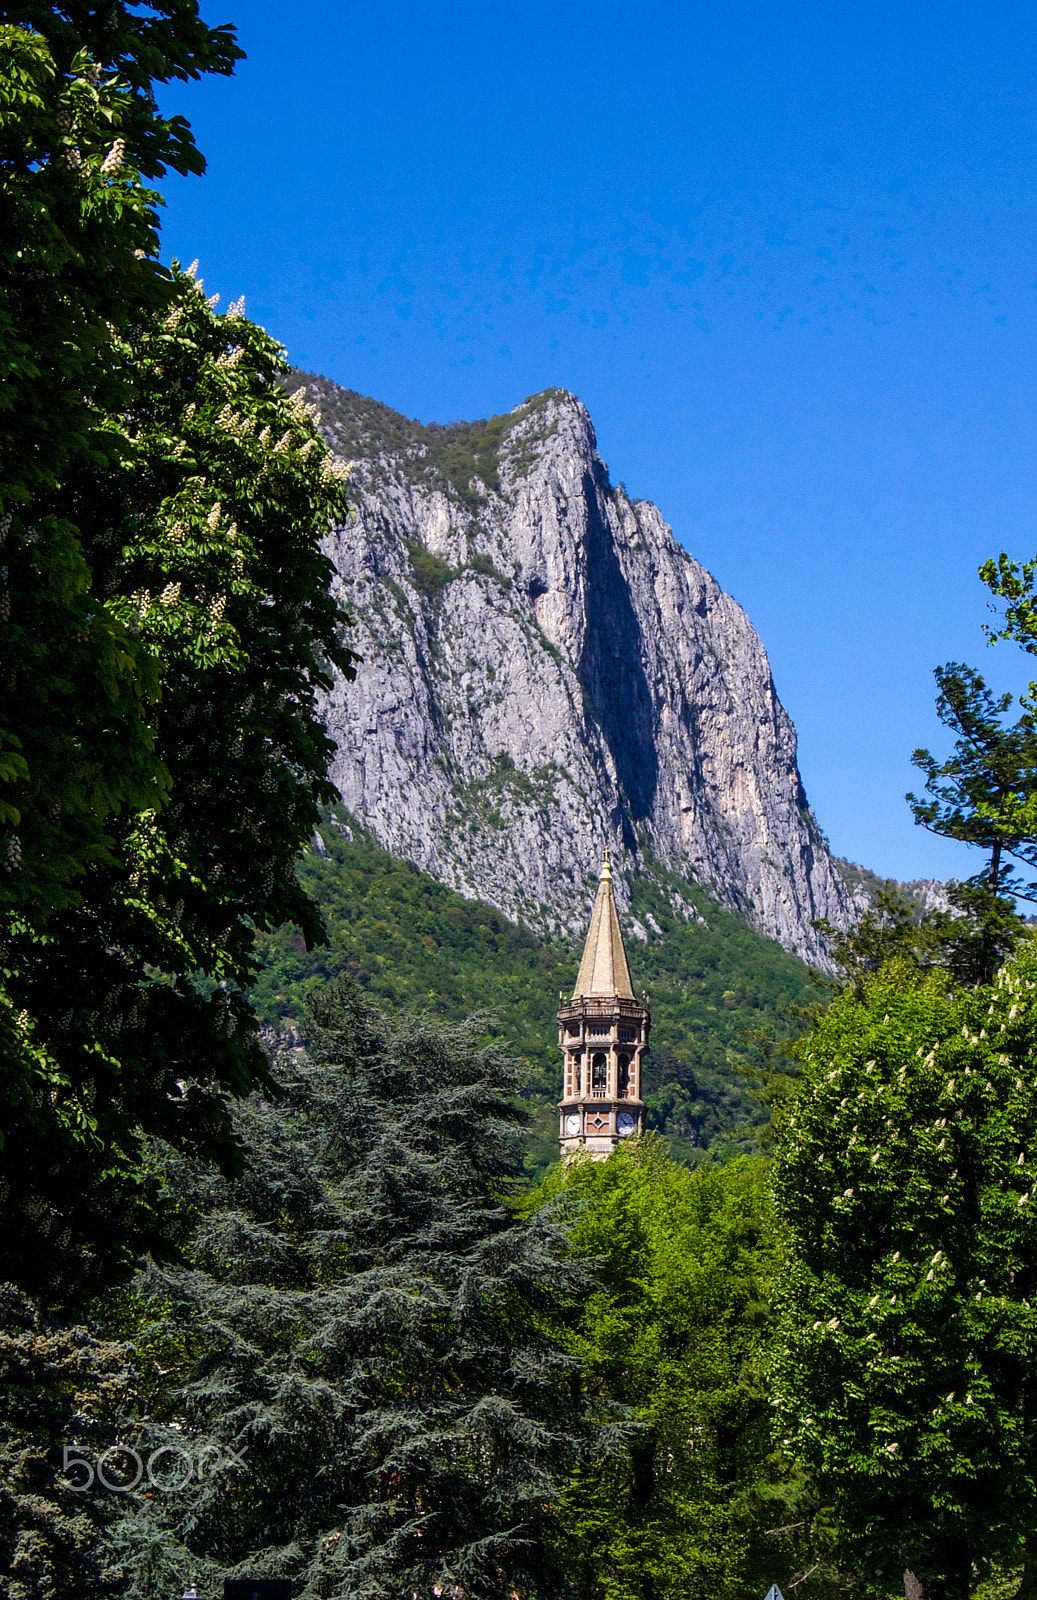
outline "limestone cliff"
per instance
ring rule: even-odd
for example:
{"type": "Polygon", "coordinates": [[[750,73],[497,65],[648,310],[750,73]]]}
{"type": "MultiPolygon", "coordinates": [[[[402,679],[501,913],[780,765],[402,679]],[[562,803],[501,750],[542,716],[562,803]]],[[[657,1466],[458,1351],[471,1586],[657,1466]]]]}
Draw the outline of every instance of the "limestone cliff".
{"type": "Polygon", "coordinates": [[[356,619],[355,644],[364,657],[354,684],[337,684],[326,704],[327,727],[339,746],[331,771],[347,807],[390,849],[454,887],[538,928],[575,930],[584,926],[603,845],[611,845],[621,906],[632,874],[663,869],[701,884],[755,928],[811,960],[823,959],[811,918],[846,924],[853,903],[806,801],[797,766],[795,731],[776,694],[765,651],[742,609],[678,543],[656,507],[611,484],[585,407],[565,391],[549,391],[486,423],[426,428],[322,379],[305,379],[331,441],[354,465],[355,519],[328,538],[341,597],[356,619]]]}

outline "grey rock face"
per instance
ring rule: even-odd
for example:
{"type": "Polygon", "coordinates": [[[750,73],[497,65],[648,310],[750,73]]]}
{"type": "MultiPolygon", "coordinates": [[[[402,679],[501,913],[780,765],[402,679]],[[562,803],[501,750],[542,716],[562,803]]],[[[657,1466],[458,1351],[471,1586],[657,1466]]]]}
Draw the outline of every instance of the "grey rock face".
{"type": "Polygon", "coordinates": [[[752,926],[814,962],[825,958],[810,920],[851,921],[854,903],[809,809],[797,769],[795,730],[776,696],[765,651],[741,608],[677,542],[657,509],[611,485],[585,408],[572,395],[552,390],[491,423],[428,430],[321,380],[310,379],[327,435],[354,461],[355,519],[328,537],[338,591],[357,621],[353,642],[364,658],[354,684],[337,683],[326,704],[326,722],[338,748],[331,772],[346,805],[388,848],[462,892],[542,930],[580,930],[585,924],[603,845],[612,847],[619,904],[628,903],[631,876],[658,867],[699,883],[752,926]]]}

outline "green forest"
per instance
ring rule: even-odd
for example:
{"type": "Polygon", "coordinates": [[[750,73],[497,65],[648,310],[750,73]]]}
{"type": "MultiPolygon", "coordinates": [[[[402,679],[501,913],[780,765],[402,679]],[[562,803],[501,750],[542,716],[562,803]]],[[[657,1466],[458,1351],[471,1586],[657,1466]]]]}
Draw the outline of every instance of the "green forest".
{"type": "MultiPolygon", "coordinates": [[[[790,1600],[1033,1600],[1037,1566],[1037,940],[1016,906],[1037,861],[1037,686],[998,696],[965,662],[936,668],[937,706],[952,753],[913,752],[923,793],[907,797],[919,825],[972,847],[977,870],[928,912],[885,883],[853,927],[822,925],[832,972],[820,978],[653,861],[633,880],[631,913],[652,933],[629,943],[635,985],[651,994],[654,1033],[646,1130],[602,1160],[556,1160],[554,1009],[572,984],[580,943],[545,942],[385,853],[339,804],[319,697],[357,666],[321,540],[349,518],[349,475],[277,341],[159,249],[160,181],[205,167],[185,119],[161,111],[163,86],[230,74],[243,56],[232,28],[204,24],[193,0],[113,1],[104,7],[28,5],[0,19],[0,1492],[0,1589],[9,1600],[214,1600],[227,1580],[277,1580],[311,1600],[760,1600],[775,1582],[790,1600]]],[[[999,639],[1037,654],[1037,564],[998,554],[980,569],[999,639]]],[[[445,430],[431,472],[490,483],[501,419],[445,430]]]]}
{"type": "MultiPolygon", "coordinates": [[[[561,1070],[554,1019],[560,990],[571,994],[582,942],[546,942],[484,905],[463,899],[411,865],[392,858],[339,806],[320,826],[323,855],[312,849],[299,865],[300,882],[323,911],[329,942],[307,952],[299,932],[286,925],[260,940],[261,967],[251,994],[262,1023],[289,1039],[305,1028],[307,996],[345,971],[384,1006],[455,1021],[485,1012],[528,1073],[524,1094],[533,1122],[528,1139],[530,1173],[538,1175],[557,1158],[557,1115],[561,1070]]],[[[822,991],[805,966],[774,942],[758,936],[699,890],[654,865],[633,884],[632,912],[650,932],[648,942],[626,938],[634,992],[650,994],[654,1038],[645,1089],[650,1125],[662,1134],[674,1160],[691,1164],[756,1149],[768,1114],[758,1093],[774,1051],[801,1028],[793,1011],[811,1005],[822,991]],[[666,892],[672,886],[702,919],[693,921],[674,911],[666,892]]]]}

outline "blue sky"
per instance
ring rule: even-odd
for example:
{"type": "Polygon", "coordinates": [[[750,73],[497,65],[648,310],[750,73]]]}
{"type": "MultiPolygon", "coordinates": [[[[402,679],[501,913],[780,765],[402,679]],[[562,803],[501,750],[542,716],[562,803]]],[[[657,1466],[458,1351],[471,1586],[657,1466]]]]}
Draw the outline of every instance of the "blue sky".
{"type": "Polygon", "coordinates": [[[679,538],[744,606],[768,649],[779,694],[796,722],[806,791],[835,850],[892,877],[963,874],[972,857],[914,827],[902,795],[917,784],[911,749],[948,747],[933,710],[933,665],[970,660],[999,688],[1024,690],[1031,662],[1013,647],[984,645],[985,592],[974,574],[988,554],[1037,555],[1037,162],[1037,8],[1025,4],[815,3],[466,3],[233,0],[202,5],[210,22],[234,21],[248,57],[235,78],[168,90],[163,104],[188,116],[209,165],[205,178],[166,182],[165,251],[200,262],[207,289],[236,299],[287,346],[293,360],[426,421],[503,412],[549,384],[570,388],[589,406],[612,477],[658,504],[679,538]]]}

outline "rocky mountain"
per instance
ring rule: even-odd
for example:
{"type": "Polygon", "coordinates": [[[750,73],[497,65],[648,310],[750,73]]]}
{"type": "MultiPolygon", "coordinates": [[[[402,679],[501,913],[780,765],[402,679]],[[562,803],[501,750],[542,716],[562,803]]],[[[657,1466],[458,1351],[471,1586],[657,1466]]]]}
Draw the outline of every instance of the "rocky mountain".
{"type": "Polygon", "coordinates": [[[877,890],[892,883],[903,899],[911,903],[917,917],[929,912],[949,912],[955,914],[947,892],[954,880],[923,879],[906,881],[885,880],[861,864],[835,858],[838,867],[857,907],[862,909],[873,902],[877,890]]]}
{"type": "Polygon", "coordinates": [[[656,507],[611,483],[587,411],[573,395],[552,389],[485,423],[423,426],[318,377],[303,376],[337,452],[353,461],[354,520],[328,537],[337,591],[356,620],[353,642],[364,658],[354,684],[338,682],[326,702],[326,724],[339,745],[331,773],[348,808],[395,856],[412,861],[447,885],[544,932],[576,931],[585,921],[603,845],[610,845],[621,906],[637,873],[665,882],[671,905],[697,917],[679,885],[692,880],[753,927],[810,960],[825,961],[810,920],[820,916],[842,926],[853,916],[855,893],[835,865],[807,802],[797,765],[795,731],[776,694],[765,651],[743,610],[679,544],[656,507]]]}

